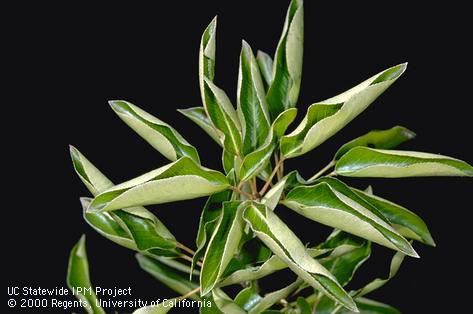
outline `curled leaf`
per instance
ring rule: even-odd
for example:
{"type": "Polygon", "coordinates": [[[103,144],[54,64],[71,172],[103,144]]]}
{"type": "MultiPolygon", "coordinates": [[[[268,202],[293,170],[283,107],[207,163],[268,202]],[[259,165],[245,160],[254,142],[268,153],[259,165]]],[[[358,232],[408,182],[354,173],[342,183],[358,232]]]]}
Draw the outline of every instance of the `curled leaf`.
{"type": "Polygon", "coordinates": [[[189,144],[174,128],[140,108],[126,101],[118,100],[108,102],[117,115],[130,127],[136,132],[152,146],[167,158],[172,161],[174,161],[181,157],[186,156],[198,163],[200,163],[199,155],[195,147],[189,144]]]}
{"type": "Polygon", "coordinates": [[[337,151],[335,155],[334,160],[338,160],[347,152],[351,149],[358,146],[364,146],[372,148],[383,149],[392,149],[406,141],[414,138],[416,135],[415,133],[404,127],[400,126],[396,126],[392,128],[385,130],[374,130],[367,133],[357,138],[356,138],[345,144],[337,151]]]}
{"type": "Polygon", "coordinates": [[[352,177],[382,177],[393,178],[423,176],[473,176],[473,167],[464,161],[441,155],[428,153],[407,151],[387,150],[375,149],[363,147],[355,147],[345,154],[336,164],[336,173],[340,175],[352,177]]]}
{"type": "Polygon", "coordinates": [[[274,212],[261,205],[255,204],[251,204],[243,211],[243,217],[248,223],[253,231],[273,252],[276,255],[287,264],[290,269],[306,282],[329,297],[335,300],[350,309],[356,311],[356,306],[351,298],[340,285],[329,271],[320,264],[307,253],[306,249],[302,243],[292,231],[276,216],[274,212]]]}
{"type": "Polygon", "coordinates": [[[273,69],[273,77],[267,95],[270,115],[273,120],[282,112],[290,108],[295,107],[298,99],[300,88],[302,72],[303,50],[303,35],[304,31],[303,10],[303,0],[292,0],[288,9],[282,34],[275,53],[273,69]]]}
{"type": "Polygon", "coordinates": [[[77,298],[85,304],[84,309],[90,314],[105,314],[105,312],[98,303],[98,300],[90,281],[89,269],[85,241],[85,235],[83,235],[78,242],[72,249],[70,254],[67,273],[67,284],[77,298]]]}
{"type": "Polygon", "coordinates": [[[229,185],[227,178],[220,172],[208,169],[198,165],[187,157],[181,157],[179,160],[150,172],[131,180],[115,186],[97,195],[90,205],[89,210],[103,211],[107,211],[136,206],[141,205],[158,204],[180,200],[190,199],[212,194],[227,189],[229,185]]]}
{"type": "Polygon", "coordinates": [[[304,216],[318,222],[332,227],[337,228],[358,236],[390,248],[401,251],[413,257],[419,257],[408,241],[395,230],[383,219],[375,213],[358,202],[356,197],[351,197],[334,188],[326,182],[322,182],[312,186],[303,186],[292,189],[287,195],[283,204],[304,216]]]}
{"type": "Polygon", "coordinates": [[[306,115],[298,127],[291,133],[285,136],[281,140],[281,153],[288,158],[296,157],[303,154],[313,149],[321,144],[340,130],[363,111],[380,95],[402,75],[406,68],[407,64],[400,64],[377,74],[349,90],[339,95],[323,101],[311,105],[308,109],[306,115]]]}

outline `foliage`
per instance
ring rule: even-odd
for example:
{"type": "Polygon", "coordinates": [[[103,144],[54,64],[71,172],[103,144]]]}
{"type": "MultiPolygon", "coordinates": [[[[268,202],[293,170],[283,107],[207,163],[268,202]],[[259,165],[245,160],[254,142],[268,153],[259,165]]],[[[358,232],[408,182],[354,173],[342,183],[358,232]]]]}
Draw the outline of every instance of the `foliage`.
{"type": "MultiPolygon", "coordinates": [[[[372,103],[405,72],[407,64],[396,65],[376,74],[340,95],[310,105],[302,120],[291,132],[286,132],[297,116],[296,106],[301,82],[303,47],[303,0],[292,0],[274,57],[260,51],[255,56],[249,44],[243,41],[240,57],[236,106],[215,82],[216,33],[217,19],[212,21],[202,35],[199,56],[199,80],[203,106],[185,109],[179,111],[203,129],[222,149],[222,172],[204,167],[198,151],[173,127],[127,101],[110,101],[110,105],[118,116],[162,155],[169,159],[170,163],[116,186],[73,146],[70,151],[75,170],[94,198],[81,198],[84,218],[93,229],[115,243],[137,252],[138,263],[143,269],[165,285],[186,297],[211,302],[212,308],[201,308],[201,313],[314,313],[352,313],[400,313],[391,306],[367,299],[365,295],[387,283],[397,272],[405,256],[418,257],[413,240],[435,247],[434,241],[424,221],[412,211],[374,194],[372,188],[363,191],[345,184],[339,177],[473,176],[473,167],[460,160],[440,155],[392,149],[415,136],[413,132],[401,126],[369,132],[341,146],[327,166],[306,180],[295,170],[284,174],[284,161],[310,152],[339,131],[372,103]],[[207,196],[198,225],[195,251],[180,243],[156,216],[142,206],[190,199],[207,196]],[[378,244],[394,251],[388,278],[374,280],[354,290],[345,289],[347,285],[378,244]],[[315,246],[306,246],[277,214],[283,206],[313,221],[335,228],[325,241],[315,246]],[[290,285],[270,291],[258,284],[258,280],[288,268],[296,275],[290,285]],[[231,285],[241,285],[241,291],[231,298],[224,290],[231,285]]],[[[68,281],[70,287],[91,287],[84,238],[72,250],[69,264],[68,281]]],[[[172,309],[163,305],[155,308],[141,308],[136,313],[164,313],[172,309]]],[[[96,295],[78,296],[93,304],[96,295]]],[[[99,307],[89,307],[89,313],[103,313],[99,307]]]]}

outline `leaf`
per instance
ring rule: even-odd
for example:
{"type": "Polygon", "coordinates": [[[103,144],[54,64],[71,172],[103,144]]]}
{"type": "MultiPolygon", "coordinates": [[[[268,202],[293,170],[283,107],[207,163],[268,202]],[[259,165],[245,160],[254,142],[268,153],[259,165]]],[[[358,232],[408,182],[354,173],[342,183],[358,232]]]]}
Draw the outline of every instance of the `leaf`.
{"type": "MultiPolygon", "coordinates": [[[[393,307],[389,305],[369,299],[360,297],[356,299],[356,303],[360,311],[360,314],[401,314],[401,312],[393,307]]],[[[349,314],[354,313],[345,311],[342,310],[336,313],[345,314],[349,314]]]]}
{"type": "Polygon", "coordinates": [[[243,233],[243,228],[240,205],[242,203],[238,201],[223,202],[223,209],[221,215],[210,240],[204,258],[200,275],[200,280],[202,296],[210,292],[219,280],[225,269],[228,264],[237,250],[241,238],[243,233]]]}
{"type": "Polygon", "coordinates": [[[408,241],[404,238],[384,220],[374,212],[364,206],[358,202],[359,198],[344,193],[325,182],[322,182],[312,186],[303,186],[294,188],[287,194],[286,198],[282,203],[305,217],[326,225],[336,228],[369,240],[392,249],[401,251],[413,257],[419,257],[408,241]]]}
{"type": "Polygon", "coordinates": [[[154,148],[171,161],[174,161],[181,157],[187,156],[200,165],[200,161],[198,153],[194,146],[190,145],[176,130],[169,125],[145,111],[129,102],[120,100],[109,101],[110,105],[117,115],[130,127],[144,139],[154,148]]]}
{"type": "Polygon", "coordinates": [[[355,147],[362,146],[373,148],[382,149],[389,149],[394,148],[399,145],[408,140],[413,139],[416,135],[415,133],[404,127],[400,126],[396,126],[392,128],[385,130],[374,130],[367,133],[345,144],[337,151],[335,155],[334,160],[338,160],[346,153],[351,149],[355,147]]]}
{"type": "Polygon", "coordinates": [[[256,57],[256,60],[258,64],[261,75],[267,88],[268,89],[271,84],[273,76],[273,61],[271,57],[266,53],[262,51],[258,50],[256,57]]]}
{"type": "Polygon", "coordinates": [[[229,153],[238,154],[240,150],[241,142],[240,127],[236,111],[224,91],[217,87],[213,82],[215,74],[215,54],[217,17],[215,17],[204,31],[201,40],[199,56],[199,79],[202,101],[206,114],[212,123],[224,136],[223,142],[225,147],[229,153]]]}
{"type": "Polygon", "coordinates": [[[400,64],[377,74],[349,90],[339,95],[323,101],[311,105],[308,109],[306,115],[298,127],[291,133],[285,136],[281,140],[281,152],[287,158],[292,158],[303,154],[313,149],[321,144],[340,130],[363,111],[381,94],[402,75],[406,68],[407,64],[400,64]]]}
{"type": "Polygon", "coordinates": [[[281,113],[274,121],[269,134],[262,146],[253,152],[244,157],[244,158],[239,171],[239,176],[241,181],[247,181],[256,175],[266,167],[270,163],[270,159],[274,150],[275,149],[280,138],[284,133],[288,127],[295,119],[297,112],[297,108],[291,108],[281,113]]]}
{"type": "Polygon", "coordinates": [[[242,152],[245,156],[258,148],[264,143],[270,130],[270,126],[269,117],[263,84],[257,63],[250,46],[244,41],[242,41],[242,48],[240,56],[239,74],[238,78],[237,97],[238,101],[237,110],[241,123],[243,138],[242,152]]]}
{"type": "Polygon", "coordinates": [[[302,297],[298,297],[296,301],[297,305],[297,309],[298,309],[300,314],[312,314],[312,309],[310,305],[306,300],[306,299],[302,297]]]}
{"type": "Polygon", "coordinates": [[[304,31],[303,16],[303,0],[292,0],[288,9],[282,34],[275,53],[273,69],[273,79],[267,94],[267,99],[271,118],[274,119],[282,112],[290,108],[295,107],[298,99],[300,87],[302,71],[303,49],[303,35],[304,31]]]}
{"type": "Polygon", "coordinates": [[[155,221],[136,216],[122,210],[116,210],[110,213],[115,219],[115,221],[121,221],[121,226],[126,229],[133,239],[138,250],[141,251],[146,251],[152,254],[155,254],[159,256],[176,256],[180,255],[176,247],[176,242],[174,238],[163,237],[155,221]]]}
{"type": "Polygon", "coordinates": [[[354,189],[357,194],[368,202],[374,205],[389,221],[399,233],[406,237],[414,239],[424,243],[428,245],[435,246],[435,243],[425,223],[419,216],[405,208],[392,202],[368,193],[354,189]]]}
{"type": "Polygon", "coordinates": [[[383,286],[396,275],[404,259],[405,255],[401,252],[397,252],[393,257],[391,261],[389,274],[387,278],[377,278],[370,282],[368,284],[352,293],[353,296],[357,298],[365,295],[369,293],[382,287],[383,286]]]}
{"type": "Polygon", "coordinates": [[[147,173],[136,178],[113,187],[101,193],[94,199],[90,205],[89,210],[103,211],[107,211],[141,205],[157,204],[181,200],[190,199],[212,194],[226,189],[229,185],[227,178],[220,172],[208,169],[198,165],[193,161],[187,157],[181,157],[180,159],[172,163],[147,173]]]}
{"type": "Polygon", "coordinates": [[[222,163],[224,171],[228,174],[232,169],[235,169],[236,157],[234,154],[228,152],[224,149],[223,148],[222,155],[222,163]]]}
{"type": "Polygon", "coordinates": [[[210,120],[207,115],[203,107],[191,107],[193,108],[182,109],[178,109],[178,111],[195,123],[201,128],[214,140],[221,146],[223,145],[223,138],[224,136],[221,131],[215,128],[210,120]]]}
{"type": "Polygon", "coordinates": [[[305,281],[312,286],[348,308],[356,311],[356,307],[352,299],[343,289],[330,272],[329,272],[307,253],[306,249],[302,243],[292,231],[270,210],[263,205],[251,204],[243,211],[243,217],[258,237],[282,260],[287,264],[289,268],[305,281]]]}
{"type": "Polygon", "coordinates": [[[199,222],[199,226],[196,239],[196,245],[197,249],[193,257],[192,268],[193,270],[198,260],[204,256],[205,252],[206,245],[208,241],[213,233],[218,222],[222,214],[223,203],[230,200],[232,193],[229,189],[221,192],[211,195],[206,202],[201,214],[199,222]]]}
{"type": "MultiPolygon", "coordinates": [[[[153,258],[141,254],[137,254],[136,257],[141,268],[158,280],[171,289],[183,295],[197,288],[199,284],[189,281],[185,276],[174,269],[153,258]]],[[[196,294],[194,294],[188,298],[195,300],[200,300],[200,297],[196,294]]]]}
{"type": "Polygon", "coordinates": [[[402,151],[374,149],[363,147],[355,147],[348,152],[337,162],[335,170],[337,174],[352,177],[385,177],[392,178],[422,176],[473,176],[473,167],[465,162],[460,160],[445,156],[435,154],[407,151],[402,151]]]}
{"type": "Polygon", "coordinates": [[[214,126],[224,134],[224,148],[230,153],[237,155],[239,154],[242,141],[240,131],[240,126],[237,114],[226,93],[212,82],[206,78],[204,80],[204,94],[205,98],[204,107],[208,115],[214,126]]]}
{"type": "MultiPolygon", "coordinates": [[[[89,198],[81,198],[81,202],[83,209],[83,216],[87,223],[101,235],[118,244],[133,250],[138,250],[136,243],[129,231],[125,228],[122,220],[117,217],[112,217],[108,212],[93,212],[87,211],[91,201],[89,198]]],[[[75,171],[91,193],[95,196],[107,189],[113,187],[113,183],[102,173],[83,155],[75,148],[71,146],[70,151],[75,171]]],[[[175,246],[175,238],[161,221],[150,212],[143,207],[134,207],[121,210],[122,215],[133,216],[135,221],[138,220],[142,224],[151,226],[154,233],[160,238],[169,242],[170,246],[175,246]]]]}
{"type": "Polygon", "coordinates": [[[319,259],[319,262],[333,274],[341,285],[344,286],[350,282],[358,268],[370,257],[371,251],[371,247],[370,242],[357,238],[339,230],[336,230],[321,247],[323,249],[333,249],[329,256],[319,259]]]}
{"type": "Polygon", "coordinates": [[[227,295],[220,289],[214,289],[216,290],[212,290],[212,298],[214,302],[214,303],[221,312],[222,313],[227,314],[225,313],[238,314],[245,314],[246,312],[242,309],[227,295]]]}
{"type": "Polygon", "coordinates": [[[256,314],[261,313],[272,306],[276,303],[283,299],[287,297],[302,283],[302,279],[297,279],[295,282],[281,289],[272,292],[267,294],[259,301],[257,305],[252,308],[247,314],[256,314]]]}
{"type": "Polygon", "coordinates": [[[103,236],[111,241],[129,249],[138,250],[134,241],[127,231],[107,212],[88,212],[87,209],[93,199],[84,197],[80,199],[83,210],[83,216],[86,222],[96,231],[103,236]]]}
{"type": "MultiPolygon", "coordinates": [[[[360,314],[401,314],[401,312],[393,307],[389,305],[366,298],[362,297],[355,299],[360,314]]],[[[352,314],[355,312],[344,310],[346,309],[337,310],[338,306],[333,303],[333,301],[326,298],[322,298],[318,305],[316,310],[318,314],[335,314],[333,313],[342,314],[352,314]]]]}
{"type": "Polygon", "coordinates": [[[201,40],[199,54],[199,81],[202,100],[202,103],[205,104],[205,86],[204,82],[206,78],[213,81],[215,74],[215,59],[216,41],[216,37],[217,17],[215,17],[210,23],[204,31],[201,40]]]}
{"type": "Polygon", "coordinates": [[[257,290],[254,284],[250,284],[248,287],[240,291],[235,298],[234,301],[237,305],[243,309],[243,310],[248,311],[255,307],[262,299],[263,298],[259,295],[257,290]]]}
{"type": "Polygon", "coordinates": [[[90,314],[101,314],[106,312],[98,305],[98,300],[90,281],[89,269],[85,241],[85,235],[83,235],[78,242],[72,249],[70,254],[67,273],[67,286],[73,291],[76,298],[85,304],[84,309],[90,314]],[[78,291],[77,288],[90,289],[85,292],[78,291]]]}
{"type": "MultiPolygon", "coordinates": [[[[221,282],[217,285],[220,287],[223,287],[244,282],[260,279],[280,270],[287,268],[288,266],[282,259],[275,255],[273,255],[266,261],[262,265],[250,267],[244,269],[238,270],[232,273],[221,282]]],[[[307,249],[308,254],[312,257],[316,257],[326,253],[330,250],[322,249],[313,249],[307,249]]]]}
{"type": "Polygon", "coordinates": [[[161,302],[157,305],[150,306],[146,306],[138,309],[133,312],[133,314],[163,314],[167,313],[176,305],[179,300],[178,298],[174,298],[172,299],[168,299],[161,302]]]}

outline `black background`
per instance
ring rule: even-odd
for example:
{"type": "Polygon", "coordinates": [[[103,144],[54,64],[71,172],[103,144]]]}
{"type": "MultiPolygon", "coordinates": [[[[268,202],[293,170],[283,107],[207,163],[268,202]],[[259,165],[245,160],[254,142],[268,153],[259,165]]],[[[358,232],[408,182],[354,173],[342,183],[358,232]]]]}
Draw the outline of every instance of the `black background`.
{"type": "MultiPolygon", "coordinates": [[[[93,284],[107,287],[132,287],[135,296],[150,300],[176,295],[142,272],[135,262],[133,253],[111,243],[91,230],[82,219],[78,198],[88,194],[72,170],[67,146],[72,143],[114,181],[120,182],[165,164],[166,160],[118,119],[106,103],[110,99],[126,99],[172,124],[199,149],[206,166],[220,170],[220,149],[194,124],[174,110],[200,105],[197,75],[199,42],[202,31],[215,14],[219,14],[216,81],[235,99],[240,38],[247,40],[253,48],[273,53],[281,31],[288,1],[204,1],[197,2],[161,2],[151,5],[119,6],[115,4],[105,9],[74,4],[50,7],[23,7],[3,11],[3,37],[5,93],[8,97],[3,99],[3,175],[4,183],[3,210],[5,281],[8,286],[64,286],[68,252],[83,232],[86,236],[93,284]]],[[[374,128],[387,128],[399,123],[415,131],[419,136],[402,148],[451,155],[472,162],[471,137],[471,51],[466,45],[471,39],[471,22],[461,15],[467,11],[452,2],[447,6],[413,6],[409,3],[389,2],[358,3],[354,7],[342,2],[305,1],[305,54],[299,120],[310,103],[332,96],[390,66],[409,60],[409,68],[403,77],[351,124],[317,149],[288,163],[288,168],[299,167],[307,177],[327,163],[339,145],[374,128]]],[[[422,259],[406,258],[398,276],[382,289],[373,293],[373,298],[396,306],[405,313],[467,313],[468,289],[459,285],[471,282],[471,261],[468,257],[471,244],[471,180],[464,178],[415,178],[390,180],[370,179],[376,193],[411,208],[426,220],[437,243],[437,248],[414,244],[422,259]]],[[[151,207],[182,242],[193,246],[199,215],[204,199],[151,207]]],[[[318,243],[329,233],[328,228],[299,217],[284,207],[277,211],[305,242],[318,243]]],[[[374,246],[373,258],[359,271],[353,287],[388,272],[389,250],[374,246]]],[[[276,275],[267,281],[273,290],[283,284],[276,275]]],[[[365,187],[369,180],[346,180],[355,186],[365,187]]]]}

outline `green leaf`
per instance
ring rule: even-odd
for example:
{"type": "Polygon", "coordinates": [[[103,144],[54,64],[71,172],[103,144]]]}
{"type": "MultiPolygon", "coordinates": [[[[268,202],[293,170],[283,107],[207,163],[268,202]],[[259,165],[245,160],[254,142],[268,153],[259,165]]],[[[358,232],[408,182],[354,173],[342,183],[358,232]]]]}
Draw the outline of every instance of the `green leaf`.
{"type": "MultiPolygon", "coordinates": [[[[250,267],[244,269],[238,270],[232,273],[221,282],[217,285],[220,287],[224,287],[226,286],[260,279],[280,270],[287,268],[288,266],[282,259],[275,255],[273,255],[266,261],[262,265],[250,267]]],[[[322,249],[315,249],[307,249],[308,254],[312,257],[316,257],[326,253],[330,250],[322,249]]]]}
{"type": "Polygon", "coordinates": [[[289,173],[275,184],[264,196],[261,202],[271,209],[274,210],[279,203],[283,192],[291,189],[295,187],[308,184],[306,180],[301,177],[298,171],[294,170],[289,173]]]}
{"type": "Polygon", "coordinates": [[[204,256],[207,243],[213,233],[218,222],[222,214],[223,203],[230,200],[232,193],[229,189],[221,192],[211,195],[206,202],[201,214],[199,224],[196,240],[196,245],[197,249],[193,257],[192,268],[193,270],[198,260],[204,256]]]}
{"type": "Polygon", "coordinates": [[[319,259],[319,262],[336,277],[338,282],[343,286],[344,286],[350,282],[358,268],[370,257],[371,251],[371,247],[370,242],[357,238],[339,230],[337,230],[331,234],[325,243],[320,247],[323,249],[333,249],[329,256],[319,259]]]}
{"type": "Polygon", "coordinates": [[[312,186],[302,186],[294,188],[287,194],[286,199],[281,203],[302,215],[317,222],[336,228],[369,240],[392,249],[401,251],[413,257],[419,257],[408,241],[404,238],[383,219],[368,208],[360,204],[358,195],[354,197],[340,189],[335,189],[325,181],[312,186]]]}
{"type": "Polygon", "coordinates": [[[362,146],[373,148],[382,149],[390,149],[394,148],[408,140],[413,139],[416,135],[415,133],[404,127],[400,126],[396,126],[386,130],[374,130],[367,133],[345,144],[337,151],[335,155],[334,160],[338,160],[346,153],[351,149],[355,147],[362,146]]]}
{"type": "Polygon", "coordinates": [[[349,90],[339,95],[323,101],[311,105],[308,109],[306,115],[298,127],[291,133],[285,136],[281,140],[281,151],[286,158],[292,158],[303,154],[313,149],[321,144],[340,130],[363,111],[381,94],[402,75],[406,68],[407,64],[401,64],[377,74],[349,90]]]}
{"type": "Polygon", "coordinates": [[[258,314],[263,312],[268,309],[276,303],[282,299],[286,298],[295,290],[300,286],[303,281],[298,278],[295,282],[281,289],[271,292],[267,294],[247,313],[250,314],[258,314]]]}
{"type": "Polygon", "coordinates": [[[313,287],[339,302],[348,308],[356,311],[356,307],[352,299],[343,289],[330,272],[321,265],[307,253],[306,249],[302,243],[292,231],[276,216],[274,212],[262,205],[251,204],[243,211],[243,217],[258,237],[282,260],[287,264],[289,268],[305,281],[313,287]]]}
{"type": "Polygon", "coordinates": [[[300,89],[302,70],[304,21],[303,20],[303,0],[292,0],[287,13],[282,34],[275,53],[275,57],[273,69],[273,79],[267,94],[267,98],[270,114],[273,120],[282,112],[290,108],[295,107],[298,99],[300,89]]]}
{"type": "Polygon", "coordinates": [[[473,176],[473,167],[465,162],[460,160],[445,156],[435,154],[407,151],[385,150],[362,147],[355,147],[345,154],[336,164],[336,173],[340,175],[352,177],[385,177],[392,178],[422,176],[473,176]]]}
{"type": "Polygon", "coordinates": [[[236,112],[226,93],[207,78],[204,78],[204,88],[205,98],[204,107],[207,113],[214,126],[224,134],[224,148],[230,153],[237,155],[239,154],[242,141],[239,120],[236,112]]]}
{"type": "Polygon", "coordinates": [[[201,128],[214,140],[221,146],[223,146],[223,142],[224,136],[221,131],[215,128],[210,120],[207,115],[203,107],[191,107],[193,108],[182,109],[178,109],[178,111],[195,123],[201,128]]]}
{"type": "Polygon", "coordinates": [[[170,238],[164,237],[155,221],[131,214],[122,210],[116,210],[110,213],[115,220],[121,222],[121,226],[126,229],[133,239],[139,251],[147,251],[152,254],[155,254],[159,256],[177,256],[179,254],[176,248],[176,242],[174,238],[170,238]]]}
{"type": "Polygon", "coordinates": [[[101,193],[94,199],[90,205],[89,210],[103,211],[107,211],[141,205],[157,204],[181,200],[191,199],[215,193],[226,189],[230,186],[227,178],[219,172],[202,167],[187,157],[181,157],[180,159],[172,163],[147,173],[136,178],[113,187],[101,193]]]}
{"type": "Polygon", "coordinates": [[[91,193],[91,194],[95,196],[107,189],[113,187],[114,184],[99,170],[77,149],[74,146],[70,145],[70,153],[73,164],[74,169],[83,183],[91,193]]]}
{"type": "Polygon", "coordinates": [[[235,110],[233,106],[224,91],[217,87],[213,82],[215,74],[215,58],[216,30],[217,18],[215,17],[204,31],[201,40],[199,56],[199,79],[202,101],[206,114],[212,123],[224,136],[223,142],[225,148],[229,153],[238,154],[241,146],[241,138],[239,121],[235,110]]]}
{"type": "Polygon", "coordinates": [[[310,305],[306,300],[306,299],[302,297],[298,297],[296,301],[297,305],[297,309],[299,310],[299,314],[312,314],[312,309],[310,305]]]}
{"type": "MultiPolygon", "coordinates": [[[[360,297],[356,299],[356,303],[360,311],[360,314],[401,314],[401,312],[395,308],[389,305],[369,299],[360,297]]],[[[344,314],[350,314],[353,312],[341,311],[337,313],[344,314]]]]}
{"type": "Polygon", "coordinates": [[[205,99],[204,82],[206,78],[213,81],[215,74],[215,59],[216,41],[216,37],[217,17],[215,17],[210,23],[204,31],[201,40],[199,54],[199,81],[202,100],[202,103],[205,104],[205,99]]]}
{"type": "Polygon", "coordinates": [[[273,61],[270,55],[262,51],[258,50],[256,57],[260,72],[265,84],[266,88],[267,90],[271,84],[273,77],[273,61]]]}
{"type": "Polygon", "coordinates": [[[257,305],[262,299],[257,290],[255,285],[254,284],[250,284],[250,286],[240,291],[235,298],[234,301],[237,305],[246,311],[249,311],[257,305]]]}
{"type": "Polygon", "coordinates": [[[200,163],[199,155],[195,147],[189,144],[174,128],[140,108],[126,101],[119,100],[109,101],[110,105],[117,115],[130,127],[151,145],[169,160],[174,161],[181,157],[186,156],[192,159],[197,163],[200,163]]]}
{"type": "Polygon", "coordinates": [[[179,300],[178,298],[174,298],[172,299],[168,299],[162,302],[155,306],[146,306],[138,309],[133,312],[133,314],[163,314],[167,313],[176,305],[179,300]]]}
{"type": "Polygon", "coordinates": [[[404,259],[405,255],[401,252],[397,252],[393,257],[391,261],[389,274],[387,278],[377,278],[370,282],[360,289],[359,289],[352,293],[353,296],[357,298],[365,295],[369,293],[382,287],[383,286],[396,275],[404,259]]]}
{"type": "MultiPolygon", "coordinates": [[[[393,307],[376,301],[361,297],[354,300],[357,305],[360,314],[401,314],[401,312],[393,307]]],[[[331,300],[327,298],[322,298],[319,303],[316,309],[317,314],[335,314],[333,313],[342,314],[354,314],[354,312],[345,310],[345,309],[338,310],[339,307],[331,300]]]]}
{"type": "MultiPolygon", "coordinates": [[[[183,295],[197,288],[198,284],[195,283],[188,280],[186,276],[183,274],[155,259],[141,254],[137,254],[136,257],[141,268],[158,280],[171,289],[183,295]]],[[[194,294],[188,298],[195,300],[200,300],[200,297],[196,294],[194,294]]]]}
{"type": "Polygon", "coordinates": [[[72,249],[70,254],[67,273],[67,286],[73,291],[75,296],[86,305],[84,308],[89,314],[101,314],[106,312],[97,304],[98,300],[90,281],[89,269],[85,241],[85,235],[83,235],[78,242],[72,249]],[[91,289],[84,293],[77,290],[77,288],[91,289]]]}
{"type": "Polygon", "coordinates": [[[235,169],[236,157],[234,154],[228,152],[224,149],[223,148],[222,155],[222,162],[223,168],[226,174],[231,173],[229,172],[233,169],[235,169]]]}
{"type": "Polygon", "coordinates": [[[237,250],[243,233],[243,226],[240,207],[241,202],[237,201],[223,202],[223,209],[221,215],[210,240],[204,258],[200,274],[201,294],[205,295],[210,292],[220,279],[228,264],[237,250]]]}
{"type": "Polygon", "coordinates": [[[263,84],[257,63],[250,46],[244,41],[242,41],[242,48],[240,56],[239,74],[238,78],[237,97],[238,101],[237,110],[241,122],[243,138],[242,152],[245,156],[258,148],[264,143],[270,130],[270,126],[269,117],[263,84]]]}
{"type": "Polygon", "coordinates": [[[271,127],[271,130],[262,146],[253,152],[249,154],[244,158],[240,168],[239,175],[241,181],[247,181],[263,170],[269,165],[272,154],[277,145],[277,143],[288,127],[295,119],[297,112],[297,108],[291,108],[281,113],[274,121],[271,127]]]}
{"type": "Polygon", "coordinates": [[[199,309],[201,314],[225,314],[229,313],[234,314],[246,314],[246,312],[233,301],[225,292],[220,289],[216,289],[212,290],[212,292],[203,298],[204,300],[203,304],[206,304],[199,309]],[[210,304],[210,306],[207,305],[210,304]]]}
{"type": "Polygon", "coordinates": [[[83,216],[85,220],[93,229],[106,238],[110,240],[115,243],[132,250],[138,250],[136,246],[135,242],[129,233],[107,212],[88,212],[87,209],[93,199],[84,197],[80,199],[83,210],[83,216]]]}
{"type": "Polygon", "coordinates": [[[371,194],[358,190],[354,190],[357,194],[368,202],[374,205],[383,216],[385,216],[397,231],[404,236],[424,243],[428,245],[435,246],[435,243],[425,223],[418,215],[399,205],[371,194]]]}
{"type": "MultiPolygon", "coordinates": [[[[110,240],[129,249],[138,250],[135,240],[130,233],[121,219],[117,217],[113,217],[110,213],[104,212],[95,212],[87,211],[91,201],[89,198],[81,198],[81,202],[83,209],[83,214],[84,218],[89,225],[99,233],[110,240]]],[[[102,173],[83,155],[75,148],[71,146],[70,151],[75,171],[91,193],[95,196],[107,189],[113,187],[113,183],[102,173]]],[[[167,241],[169,245],[174,246],[175,241],[174,237],[161,221],[150,212],[143,207],[133,207],[120,210],[121,215],[131,216],[141,224],[149,226],[152,229],[155,236],[167,241]]]]}

